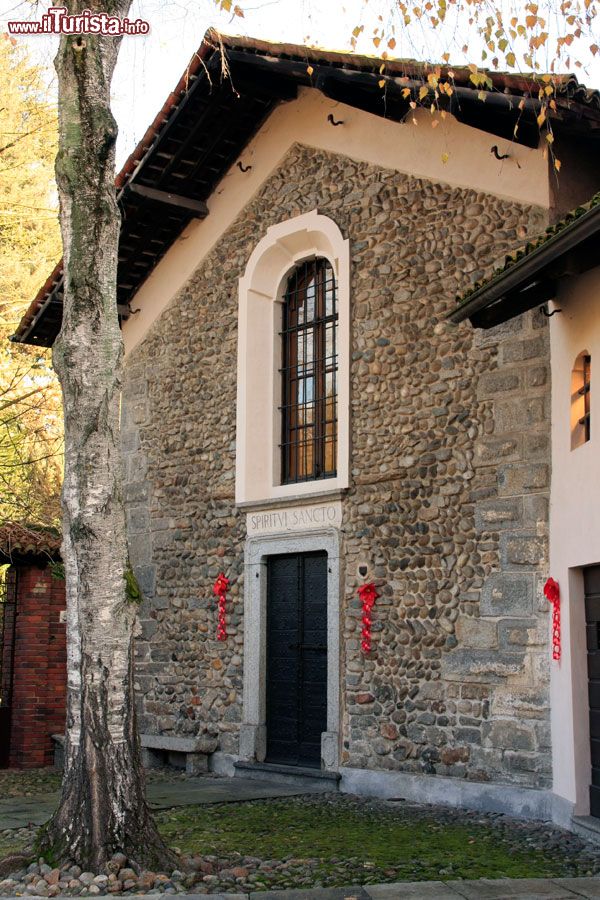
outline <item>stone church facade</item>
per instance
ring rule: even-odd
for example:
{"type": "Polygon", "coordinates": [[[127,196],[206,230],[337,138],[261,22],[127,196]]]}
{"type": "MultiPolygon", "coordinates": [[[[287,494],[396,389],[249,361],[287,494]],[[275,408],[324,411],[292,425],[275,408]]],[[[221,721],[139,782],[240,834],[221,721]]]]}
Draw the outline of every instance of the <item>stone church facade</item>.
{"type": "MultiPolygon", "coordinates": [[[[549,392],[547,327],[542,315],[528,314],[513,329],[477,341],[473,332],[449,327],[443,320],[470,273],[489,266],[490,243],[500,256],[519,242],[519,230],[539,230],[544,212],[481,193],[432,183],[297,145],[203,262],[148,336],[128,355],[124,388],[123,432],[131,554],[147,597],[137,646],[143,728],[181,735],[215,729],[221,751],[238,756],[243,728],[245,542],[249,541],[246,508],[235,504],[238,281],[260,236],[271,226],[318,209],[350,240],[352,297],[350,391],[351,485],[332,494],[327,480],[314,484],[305,506],[339,505],[334,528],[316,530],[323,542],[331,540],[340,556],[338,607],[340,656],[338,752],[334,767],[451,775],[478,781],[500,780],[533,788],[549,787],[547,603],[540,599],[540,582],[546,575],[549,457],[549,392]],[[360,648],[361,604],[357,596],[362,562],[381,591],[375,610],[373,652],[365,657],[360,648]],[[222,570],[231,581],[228,640],[216,642],[214,579],[222,570]],[[439,218],[447,216],[450,224],[439,235],[439,218]],[[332,190],[331,205],[322,200],[332,190]]],[[[314,548],[314,530],[292,531],[294,550],[314,548]]],[[[274,509],[257,501],[250,509],[274,509]]],[[[290,508],[304,508],[294,497],[290,508]]]]}
{"type": "MultiPolygon", "coordinates": [[[[548,321],[537,308],[488,331],[451,325],[447,318],[471,283],[490,274],[496,263],[587,192],[595,177],[580,134],[581,161],[557,193],[538,139],[511,142],[515,122],[505,120],[506,139],[493,134],[466,86],[462,103],[432,128],[429,110],[385,115],[361,94],[363,76],[378,80],[373,61],[316,52],[310,62],[312,82],[275,105],[239,147],[207,197],[207,215],[188,224],[133,295],[123,322],[126,357],[122,407],[122,435],[130,557],[144,595],[137,640],[137,682],[142,733],[182,737],[204,735],[212,745],[211,768],[232,774],[236,762],[301,765],[303,761],[339,776],[341,790],[460,804],[543,818],[560,818],[552,790],[549,606],[541,591],[548,572],[551,389],[548,321]],[[298,471],[301,445],[294,446],[295,477],[285,452],[288,378],[299,397],[300,357],[288,358],[289,298],[305,263],[328,265],[336,294],[335,415],[323,425],[320,439],[324,468],[298,471]],[[370,652],[361,647],[362,607],[357,591],[366,582],[377,586],[370,652]],[[212,588],[220,572],[228,578],[226,641],[217,641],[217,601],[212,588]],[[288,704],[301,710],[290,725],[320,734],[317,760],[312,737],[290,754],[288,704]],[[292,636],[278,585],[291,595],[301,624],[292,636]],[[500,162],[489,145],[501,141],[510,158],[500,162]],[[348,68],[358,77],[348,89],[348,68]]],[[[228,45],[234,70],[267,72],[271,84],[305,77],[304,50],[233,39],[228,45]]],[[[136,178],[160,142],[169,149],[170,113],[119,179],[136,178]]],[[[305,395],[291,430],[306,436],[306,407],[321,401],[305,395]]],[[[566,112],[556,138],[572,154],[576,145],[566,112]]]]}

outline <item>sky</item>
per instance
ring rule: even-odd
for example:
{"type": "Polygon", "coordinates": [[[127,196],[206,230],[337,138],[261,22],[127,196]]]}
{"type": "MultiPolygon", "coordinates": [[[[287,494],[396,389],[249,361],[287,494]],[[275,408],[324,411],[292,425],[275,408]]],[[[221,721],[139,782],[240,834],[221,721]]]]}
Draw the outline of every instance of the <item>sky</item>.
{"type": "MultiPolygon", "coordinates": [[[[374,28],[390,27],[393,0],[236,0],[244,10],[243,18],[219,11],[214,0],[134,0],[130,18],[142,18],[149,22],[150,34],[125,37],[113,81],[112,106],[119,125],[118,160],[119,167],[141,138],[177,82],[208,27],[213,26],[227,34],[242,34],[280,42],[307,43],[331,49],[349,49],[353,30],[357,26],[365,26],[358,43],[358,50],[371,54],[375,52],[372,41],[374,28]]],[[[443,31],[414,27],[409,34],[396,34],[395,56],[440,61],[444,52],[449,52],[452,63],[481,62],[481,43],[475,33],[464,29],[464,21],[458,30],[453,22],[443,31]],[[461,52],[464,43],[469,43],[469,56],[461,52]]],[[[42,0],[32,9],[31,0],[0,0],[0,30],[5,30],[7,20],[39,17],[49,4],[42,0]]],[[[37,61],[46,66],[51,87],[56,88],[52,64],[57,40],[41,37],[17,38],[24,42],[37,61]]],[[[586,51],[590,38],[578,48],[573,47],[573,56],[580,58],[585,67],[576,73],[585,84],[600,88],[600,55],[594,58],[586,51]]],[[[499,0],[507,12],[516,6],[522,12],[525,0],[499,0]]]]}

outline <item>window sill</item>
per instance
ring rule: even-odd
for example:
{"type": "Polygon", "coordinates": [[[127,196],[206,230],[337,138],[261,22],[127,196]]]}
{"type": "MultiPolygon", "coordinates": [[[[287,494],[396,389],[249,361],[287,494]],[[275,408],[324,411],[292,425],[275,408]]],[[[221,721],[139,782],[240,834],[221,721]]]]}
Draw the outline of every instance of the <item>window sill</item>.
{"type": "MultiPolygon", "coordinates": [[[[338,488],[325,487],[321,490],[314,490],[310,492],[298,493],[287,493],[283,495],[275,497],[271,496],[263,499],[256,499],[236,502],[236,508],[241,510],[250,511],[257,509],[263,510],[273,507],[280,507],[286,504],[306,504],[317,501],[328,500],[342,500],[348,491],[348,488],[338,488]]],[[[291,485],[288,487],[296,487],[296,485],[291,485]]]]}

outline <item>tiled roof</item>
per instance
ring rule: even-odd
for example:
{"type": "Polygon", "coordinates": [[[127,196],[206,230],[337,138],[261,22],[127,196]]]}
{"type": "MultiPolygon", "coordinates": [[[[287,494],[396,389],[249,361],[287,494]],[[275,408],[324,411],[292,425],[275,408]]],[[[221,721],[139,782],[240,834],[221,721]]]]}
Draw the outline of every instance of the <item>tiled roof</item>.
{"type": "Polygon", "coordinates": [[[14,556],[44,557],[56,560],[60,555],[61,537],[56,529],[45,529],[25,526],[15,522],[8,522],[0,526],[0,561],[10,561],[14,556]]]}
{"type": "MultiPolygon", "coordinates": [[[[411,59],[389,59],[226,35],[209,30],[180,80],[115,179],[124,212],[119,255],[118,298],[123,308],[194,215],[190,210],[170,210],[169,216],[151,215],[138,190],[158,187],[202,202],[206,200],[222,176],[278,101],[289,98],[298,87],[313,87],[338,100],[400,121],[407,113],[412,96],[418,98],[424,75],[432,67],[411,59]],[[220,49],[225,49],[236,89],[237,103],[232,103],[234,93],[229,86],[229,99],[220,80],[221,74],[220,49]],[[174,147],[202,146],[197,159],[183,158],[174,147]],[[144,235],[153,230],[151,252],[144,235]],[[385,92],[378,85],[385,79],[385,92]]],[[[487,71],[491,88],[475,88],[468,68],[440,66],[440,79],[451,77],[455,90],[452,96],[439,99],[462,122],[514,140],[515,121],[519,122],[518,140],[535,147],[540,134],[536,122],[540,81],[532,76],[487,71]]],[[[63,262],[59,262],[28,308],[13,339],[50,347],[59,330],[62,316],[63,262]]],[[[586,136],[600,127],[600,92],[582,86],[574,75],[556,76],[556,109],[548,114],[556,124],[586,136]]]]}
{"type": "Polygon", "coordinates": [[[591,210],[600,205],[600,192],[592,197],[590,201],[572,210],[561,220],[548,228],[538,236],[506,255],[503,262],[488,278],[480,280],[472,284],[467,291],[456,297],[459,308],[468,303],[474,294],[486,287],[490,286],[505,273],[511,269],[521,260],[532,255],[536,251],[545,246],[551,239],[564,232],[591,210]]]}

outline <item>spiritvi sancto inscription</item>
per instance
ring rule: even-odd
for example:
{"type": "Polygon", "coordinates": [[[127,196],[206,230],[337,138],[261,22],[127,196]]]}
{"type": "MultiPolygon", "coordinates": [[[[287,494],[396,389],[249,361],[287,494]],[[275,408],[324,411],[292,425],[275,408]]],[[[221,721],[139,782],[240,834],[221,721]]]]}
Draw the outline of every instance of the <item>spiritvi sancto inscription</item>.
{"type": "Polygon", "coordinates": [[[272,508],[247,514],[247,530],[248,536],[271,533],[298,531],[328,527],[340,527],[342,519],[342,506],[341,501],[332,501],[330,502],[307,505],[299,505],[291,507],[272,508]]]}

